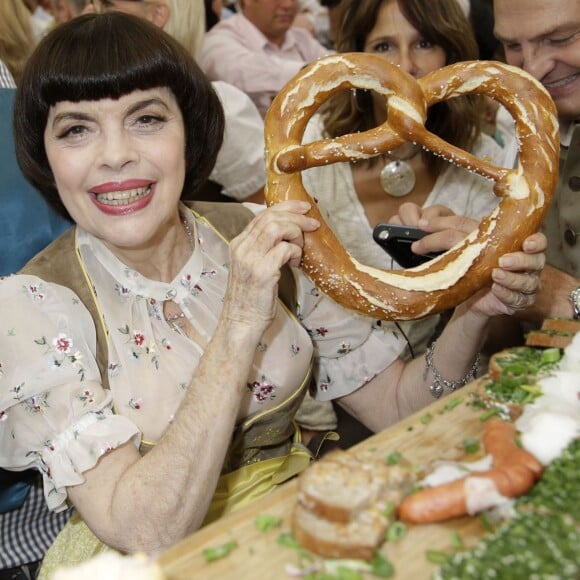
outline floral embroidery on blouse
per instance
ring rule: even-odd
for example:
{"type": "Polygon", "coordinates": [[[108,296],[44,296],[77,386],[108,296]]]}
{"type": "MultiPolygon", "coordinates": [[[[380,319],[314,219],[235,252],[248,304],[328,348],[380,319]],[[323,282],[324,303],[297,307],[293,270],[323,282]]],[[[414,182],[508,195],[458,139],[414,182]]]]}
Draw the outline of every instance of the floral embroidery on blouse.
{"type": "Polygon", "coordinates": [[[19,401],[23,398],[21,392],[25,384],[24,383],[20,383],[20,384],[12,388],[9,392],[13,394],[12,398],[17,401],[19,401]]]}
{"type": "Polygon", "coordinates": [[[319,327],[317,328],[308,330],[309,334],[313,337],[324,337],[328,333],[328,329],[324,327],[319,327]]]}
{"type": "Polygon", "coordinates": [[[146,345],[146,336],[141,330],[135,330],[131,331],[128,325],[124,325],[126,326],[118,328],[119,332],[128,336],[127,343],[131,345],[130,352],[133,358],[138,360],[143,355],[149,356],[151,362],[157,371],[159,368],[159,359],[155,347],[155,343],[152,341],[146,345]]]}
{"type": "Polygon", "coordinates": [[[28,412],[33,414],[40,413],[45,409],[50,407],[48,402],[49,392],[45,392],[29,398],[24,401],[24,407],[28,412]]]}
{"type": "Polygon", "coordinates": [[[149,315],[154,317],[158,320],[162,320],[163,316],[162,315],[162,303],[153,298],[148,301],[148,311],[149,315]]]}
{"type": "Polygon", "coordinates": [[[140,410],[142,407],[142,399],[138,398],[131,398],[128,402],[128,407],[134,410],[140,410]]]}
{"type": "Polygon", "coordinates": [[[192,281],[191,273],[190,275],[189,273],[182,277],[181,281],[181,285],[188,290],[193,297],[198,296],[203,290],[199,284],[192,281]]]}
{"type": "Polygon", "coordinates": [[[299,354],[300,350],[300,346],[296,343],[292,343],[290,346],[290,350],[291,356],[296,356],[299,354]]]}
{"type": "Polygon", "coordinates": [[[114,286],[115,292],[121,297],[127,297],[130,295],[130,291],[127,287],[122,285],[118,283],[117,282],[114,286]]]}
{"type": "Polygon", "coordinates": [[[46,353],[52,353],[50,368],[56,371],[68,361],[73,367],[78,366],[77,372],[80,376],[80,380],[83,381],[85,377],[85,370],[82,364],[83,355],[80,351],[72,352],[73,342],[71,338],[65,334],[61,333],[52,340],[52,348],[49,344],[45,336],[33,340],[38,346],[47,346],[46,353]]]}
{"type": "Polygon", "coordinates": [[[254,381],[248,384],[248,388],[253,394],[254,400],[258,402],[258,403],[262,403],[268,400],[273,400],[276,396],[276,388],[271,384],[266,381],[266,377],[262,375],[261,381],[254,381]]]}
{"type": "Polygon", "coordinates": [[[351,347],[350,343],[348,343],[342,342],[337,352],[339,354],[346,354],[351,351],[351,347]]]}
{"type": "Polygon", "coordinates": [[[83,407],[86,407],[87,404],[92,404],[95,400],[94,395],[95,397],[94,392],[91,391],[87,389],[86,389],[77,395],[77,399],[83,404],[83,407]]]}
{"type": "Polygon", "coordinates": [[[118,363],[114,362],[109,362],[107,367],[108,371],[108,377],[111,378],[117,377],[122,366],[118,363]]]}
{"type": "Polygon", "coordinates": [[[319,389],[323,392],[327,392],[332,385],[333,381],[330,376],[327,373],[325,379],[320,378],[318,385],[319,389]]]}
{"type": "Polygon", "coordinates": [[[27,287],[23,287],[29,296],[31,298],[36,301],[45,301],[45,295],[42,291],[43,287],[42,283],[37,285],[31,285],[27,287]]]}

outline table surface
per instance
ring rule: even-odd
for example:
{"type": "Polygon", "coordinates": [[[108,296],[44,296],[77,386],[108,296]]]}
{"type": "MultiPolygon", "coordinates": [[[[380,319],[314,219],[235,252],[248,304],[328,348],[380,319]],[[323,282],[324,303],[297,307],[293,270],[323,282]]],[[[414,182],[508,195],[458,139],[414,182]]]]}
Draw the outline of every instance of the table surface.
{"type": "MultiPolygon", "coordinates": [[[[286,565],[299,565],[298,550],[278,545],[277,540],[281,533],[290,531],[290,520],[297,493],[297,480],[292,480],[256,502],[201,529],[159,556],[159,563],[168,580],[185,580],[194,577],[206,580],[233,578],[238,580],[251,579],[288,579],[286,565]],[[203,554],[204,549],[218,547],[233,541],[239,545],[223,559],[207,562],[203,554]],[[261,532],[254,523],[259,513],[282,517],[282,526],[261,532]]],[[[469,393],[480,389],[485,382],[483,378],[468,385],[456,394],[435,402],[428,407],[355,446],[353,450],[369,450],[380,458],[397,451],[412,463],[425,464],[435,459],[457,456],[465,437],[482,437],[485,423],[480,420],[481,411],[477,411],[471,406],[469,393]],[[450,410],[450,402],[462,401],[450,410]],[[428,414],[431,420],[424,421],[428,414]]],[[[380,553],[391,562],[395,571],[394,579],[428,579],[437,567],[426,559],[426,550],[449,550],[453,548],[454,532],[458,532],[465,546],[474,546],[485,533],[478,517],[465,517],[441,524],[407,526],[407,533],[400,541],[384,543],[380,553]]]]}

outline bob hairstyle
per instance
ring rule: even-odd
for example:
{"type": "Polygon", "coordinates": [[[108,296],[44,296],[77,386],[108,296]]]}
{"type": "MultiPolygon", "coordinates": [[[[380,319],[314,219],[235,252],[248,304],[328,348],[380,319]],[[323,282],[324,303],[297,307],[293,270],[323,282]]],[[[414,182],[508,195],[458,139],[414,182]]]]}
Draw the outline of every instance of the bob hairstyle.
{"type": "MultiPolygon", "coordinates": [[[[336,46],[339,52],[363,52],[367,38],[377,21],[379,11],[385,2],[395,1],[406,19],[425,39],[442,48],[446,56],[446,65],[461,61],[478,59],[478,50],[474,34],[469,21],[455,0],[342,0],[340,5],[339,28],[336,46]]],[[[452,144],[465,149],[470,149],[481,131],[481,97],[469,95],[448,100],[429,108],[426,126],[429,130],[452,144]]],[[[358,90],[339,93],[332,98],[323,110],[325,131],[332,137],[367,130],[376,126],[373,111],[372,96],[371,92],[358,90]]],[[[425,152],[428,167],[435,170],[445,165],[445,161],[425,152]]],[[[369,162],[379,162],[376,157],[369,162]]]]}
{"type": "Polygon", "coordinates": [[[57,27],[43,39],[28,61],[15,97],[13,122],[16,154],[20,166],[25,176],[59,212],[67,214],[59,196],[44,145],[44,135],[50,108],[60,101],[94,101],[104,99],[117,99],[134,91],[162,87],[170,88],[183,115],[185,135],[185,179],[182,194],[194,195],[208,178],[222,143],[224,127],[224,113],[218,97],[210,83],[186,50],[168,34],[141,18],[118,12],[82,15],[57,27]]]}

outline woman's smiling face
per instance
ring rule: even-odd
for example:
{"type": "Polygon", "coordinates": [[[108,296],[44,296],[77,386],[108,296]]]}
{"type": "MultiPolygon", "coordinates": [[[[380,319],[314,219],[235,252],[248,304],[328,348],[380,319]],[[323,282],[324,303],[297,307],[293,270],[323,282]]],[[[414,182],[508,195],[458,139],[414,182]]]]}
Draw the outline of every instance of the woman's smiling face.
{"type": "Polygon", "coordinates": [[[163,234],[163,230],[176,214],[176,210],[183,188],[185,173],[185,134],[182,114],[173,93],[168,88],[154,88],[147,90],[137,90],[119,98],[76,102],[62,101],[51,107],[44,135],[45,149],[62,202],[76,223],[111,246],[126,249],[143,248],[163,234]]]}

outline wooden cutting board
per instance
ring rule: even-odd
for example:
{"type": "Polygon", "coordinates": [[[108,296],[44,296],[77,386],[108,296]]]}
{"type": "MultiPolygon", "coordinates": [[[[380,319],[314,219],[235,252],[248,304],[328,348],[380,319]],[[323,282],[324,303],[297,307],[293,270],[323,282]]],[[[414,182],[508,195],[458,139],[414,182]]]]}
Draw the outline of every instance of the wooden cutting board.
{"type": "MultiPolygon", "coordinates": [[[[286,572],[286,566],[299,564],[297,550],[278,545],[277,540],[281,533],[290,531],[290,516],[296,501],[297,485],[294,479],[257,502],[198,531],[161,555],[159,562],[168,580],[213,579],[259,580],[291,578],[286,572]],[[202,550],[224,545],[234,540],[239,545],[225,558],[211,562],[206,561],[202,550]],[[282,526],[264,532],[257,529],[255,519],[260,513],[282,517],[282,526]]],[[[436,459],[454,458],[466,437],[482,437],[485,423],[480,420],[482,412],[471,407],[469,393],[481,389],[486,379],[481,379],[468,385],[458,393],[436,402],[416,414],[377,434],[353,448],[369,450],[381,459],[391,453],[398,452],[415,464],[424,464],[436,459]],[[447,411],[450,403],[458,398],[463,402],[447,411]]],[[[466,547],[474,546],[485,533],[478,517],[466,517],[442,524],[407,526],[407,533],[400,541],[384,543],[381,552],[394,566],[396,579],[428,579],[437,566],[425,559],[427,550],[452,550],[453,532],[458,532],[466,547]]]]}

